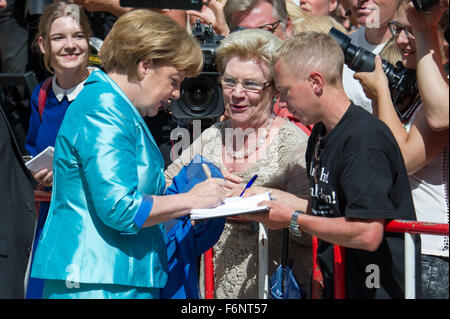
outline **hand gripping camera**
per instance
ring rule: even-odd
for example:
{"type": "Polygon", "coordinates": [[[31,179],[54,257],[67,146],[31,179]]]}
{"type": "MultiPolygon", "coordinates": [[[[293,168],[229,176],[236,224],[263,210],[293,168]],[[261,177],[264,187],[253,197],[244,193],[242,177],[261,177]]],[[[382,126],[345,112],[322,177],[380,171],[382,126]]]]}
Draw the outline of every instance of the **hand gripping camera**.
{"type": "MultiPolygon", "coordinates": [[[[418,89],[416,81],[416,72],[410,69],[404,68],[401,62],[398,62],[396,66],[395,66],[384,60],[382,60],[382,67],[388,79],[390,89],[393,103],[395,105],[405,104],[405,101],[415,97],[418,93],[418,89]]],[[[351,40],[347,35],[332,27],[329,33],[334,39],[336,39],[343,51],[345,62],[348,66],[348,67],[356,72],[372,72],[375,68],[375,54],[360,47],[351,44],[351,40]]]]}

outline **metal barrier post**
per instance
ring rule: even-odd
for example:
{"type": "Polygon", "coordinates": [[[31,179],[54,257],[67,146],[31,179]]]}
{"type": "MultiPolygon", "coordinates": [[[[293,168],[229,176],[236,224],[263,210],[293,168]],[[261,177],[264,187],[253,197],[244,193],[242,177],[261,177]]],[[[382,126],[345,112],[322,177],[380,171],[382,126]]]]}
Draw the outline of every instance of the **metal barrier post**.
{"type": "Polygon", "coordinates": [[[405,266],[405,299],[415,299],[416,297],[415,285],[416,280],[415,257],[415,246],[414,241],[416,235],[406,232],[404,234],[404,246],[405,254],[404,258],[405,266]]]}
{"type": "Polygon", "coordinates": [[[258,299],[268,299],[269,297],[268,261],[268,235],[267,228],[263,224],[259,223],[258,240],[258,299]]]}

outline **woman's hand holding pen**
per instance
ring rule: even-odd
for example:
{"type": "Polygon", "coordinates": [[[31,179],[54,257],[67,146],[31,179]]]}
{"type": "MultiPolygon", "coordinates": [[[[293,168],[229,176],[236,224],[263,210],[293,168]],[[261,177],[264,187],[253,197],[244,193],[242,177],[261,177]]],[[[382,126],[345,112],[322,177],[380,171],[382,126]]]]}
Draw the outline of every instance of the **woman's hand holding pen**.
{"type": "Polygon", "coordinates": [[[224,179],[218,178],[208,178],[202,182],[195,185],[188,193],[192,197],[190,197],[194,202],[192,203],[192,207],[201,208],[207,208],[214,207],[220,205],[227,196],[227,191],[224,179]]]}

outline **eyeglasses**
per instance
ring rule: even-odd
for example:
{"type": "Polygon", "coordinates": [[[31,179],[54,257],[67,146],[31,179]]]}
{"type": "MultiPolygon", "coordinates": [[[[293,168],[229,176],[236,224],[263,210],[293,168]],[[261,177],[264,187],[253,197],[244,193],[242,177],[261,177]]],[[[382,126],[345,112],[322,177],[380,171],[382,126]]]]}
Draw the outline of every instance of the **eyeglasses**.
{"type": "Polygon", "coordinates": [[[262,29],[268,31],[272,33],[274,33],[280,24],[281,22],[281,20],[277,20],[276,22],[262,25],[257,27],[257,29],[262,29]]]}
{"type": "Polygon", "coordinates": [[[390,21],[392,22],[388,22],[388,26],[391,33],[395,39],[398,38],[398,37],[403,30],[408,39],[414,40],[415,38],[414,34],[410,31],[407,30],[406,27],[399,23],[395,21],[390,21]]]}
{"type": "Polygon", "coordinates": [[[241,85],[245,91],[253,93],[260,93],[266,89],[268,87],[269,87],[272,82],[273,81],[267,81],[262,83],[254,80],[246,79],[242,80],[242,81],[235,78],[229,75],[224,74],[221,78],[221,83],[223,88],[224,87],[230,89],[235,89],[238,84],[242,84],[241,85]]]}

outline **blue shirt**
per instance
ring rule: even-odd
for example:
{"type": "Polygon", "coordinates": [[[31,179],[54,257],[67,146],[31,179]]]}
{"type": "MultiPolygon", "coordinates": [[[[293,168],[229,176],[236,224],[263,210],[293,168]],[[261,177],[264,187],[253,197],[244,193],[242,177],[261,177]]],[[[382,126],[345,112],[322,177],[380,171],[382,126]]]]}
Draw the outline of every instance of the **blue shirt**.
{"type": "Polygon", "coordinates": [[[65,97],[60,103],[51,88],[48,93],[46,102],[42,116],[42,123],[40,118],[38,106],[38,99],[39,93],[42,83],[40,83],[33,91],[31,99],[31,112],[29,126],[25,144],[26,149],[29,153],[31,155],[35,156],[44,150],[47,146],[54,146],[57,134],[70,103],[65,97]]]}

